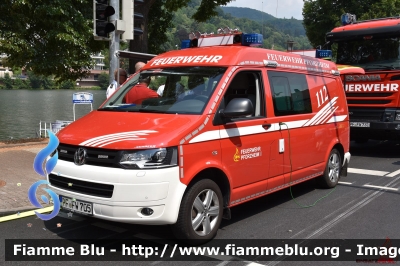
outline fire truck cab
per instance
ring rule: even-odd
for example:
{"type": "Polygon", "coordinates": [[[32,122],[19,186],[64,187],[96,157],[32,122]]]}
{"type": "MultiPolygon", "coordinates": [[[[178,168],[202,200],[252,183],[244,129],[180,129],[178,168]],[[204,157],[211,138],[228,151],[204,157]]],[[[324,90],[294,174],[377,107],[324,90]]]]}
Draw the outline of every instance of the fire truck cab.
{"type": "Polygon", "coordinates": [[[390,139],[398,139],[400,135],[400,96],[399,92],[400,76],[400,17],[383,18],[361,21],[356,21],[356,16],[351,14],[343,14],[342,19],[342,26],[335,28],[326,34],[327,45],[334,51],[333,56],[336,60],[339,70],[349,68],[358,67],[364,70],[358,74],[342,74],[349,109],[351,132],[351,139],[361,143],[371,139],[385,140],[390,139]]]}
{"type": "Polygon", "coordinates": [[[262,43],[262,35],[232,31],[221,34],[193,37],[184,43],[185,49],[171,51],[154,57],[140,72],[130,77],[101,107],[59,131],[58,163],[48,178],[50,188],[60,195],[62,208],[106,220],[137,224],[171,224],[177,239],[208,241],[216,235],[222,218],[230,218],[230,208],[316,177],[325,188],[335,187],[341,174],[345,176],[350,159],[348,111],[341,79],[335,63],[305,56],[253,47],[262,43]],[[131,101],[130,93],[139,97],[131,101]]]}

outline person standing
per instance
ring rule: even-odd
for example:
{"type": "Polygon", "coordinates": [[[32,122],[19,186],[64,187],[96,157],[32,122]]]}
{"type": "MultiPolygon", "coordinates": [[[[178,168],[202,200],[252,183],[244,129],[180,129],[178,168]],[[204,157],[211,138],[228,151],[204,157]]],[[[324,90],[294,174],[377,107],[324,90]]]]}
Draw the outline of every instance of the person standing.
{"type": "Polygon", "coordinates": [[[121,85],[126,81],[127,77],[127,73],[124,69],[120,68],[118,72],[118,69],[114,71],[114,80],[108,87],[106,93],[107,98],[109,98],[118,88],[121,85]],[[119,85],[118,85],[117,81],[119,75],[119,85]]]}
{"type": "Polygon", "coordinates": [[[138,84],[131,88],[131,89],[125,96],[123,100],[123,103],[136,104],[141,104],[143,100],[150,98],[156,98],[160,96],[154,91],[147,87],[150,83],[150,77],[146,78],[140,79],[138,84]]]}
{"type": "Polygon", "coordinates": [[[145,63],[143,62],[137,62],[135,65],[135,72],[138,72],[144,65],[145,67],[145,63]]]}

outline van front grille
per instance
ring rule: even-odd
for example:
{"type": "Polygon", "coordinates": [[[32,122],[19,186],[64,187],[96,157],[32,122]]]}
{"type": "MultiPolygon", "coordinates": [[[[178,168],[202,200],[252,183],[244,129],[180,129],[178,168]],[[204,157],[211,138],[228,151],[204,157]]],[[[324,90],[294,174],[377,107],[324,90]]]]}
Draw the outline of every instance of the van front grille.
{"type": "Polygon", "coordinates": [[[108,198],[112,198],[114,186],[112,185],[105,184],[85,181],[73,179],[53,174],[49,174],[49,181],[52,186],[69,191],[88,195],[101,197],[108,198]]]}
{"type": "MultiPolygon", "coordinates": [[[[84,147],[87,152],[87,157],[84,165],[91,165],[107,167],[121,168],[118,161],[120,151],[106,149],[96,148],[84,147]]],[[[58,153],[58,159],[71,162],[74,162],[74,155],[76,151],[80,146],[71,145],[63,144],[59,144],[58,149],[57,147],[58,153]]]]}

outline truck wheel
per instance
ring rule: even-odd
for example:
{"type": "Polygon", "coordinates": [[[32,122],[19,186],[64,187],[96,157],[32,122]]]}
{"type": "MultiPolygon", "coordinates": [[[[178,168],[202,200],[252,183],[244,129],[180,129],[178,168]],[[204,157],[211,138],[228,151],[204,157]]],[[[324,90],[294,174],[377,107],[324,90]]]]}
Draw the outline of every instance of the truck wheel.
{"type": "Polygon", "coordinates": [[[222,220],[223,204],[222,194],[217,184],[211,180],[207,179],[203,179],[191,186],[185,194],[182,200],[177,221],[176,224],[172,225],[172,230],[176,238],[192,244],[196,244],[198,245],[209,241],[214,238],[217,233],[219,227],[222,220]]]}
{"type": "Polygon", "coordinates": [[[328,161],[326,165],[325,170],[323,175],[319,177],[319,182],[322,187],[327,188],[332,188],[336,186],[339,180],[341,165],[341,158],[340,154],[337,149],[332,149],[328,158],[328,161]]]}

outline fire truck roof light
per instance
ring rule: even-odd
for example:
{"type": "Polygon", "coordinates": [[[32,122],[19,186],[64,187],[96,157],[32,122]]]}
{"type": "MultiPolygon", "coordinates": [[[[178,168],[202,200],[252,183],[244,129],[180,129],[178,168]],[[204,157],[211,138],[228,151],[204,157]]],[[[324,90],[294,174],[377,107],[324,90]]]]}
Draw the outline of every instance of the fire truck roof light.
{"type": "Polygon", "coordinates": [[[330,50],[321,50],[317,49],[316,52],[316,58],[328,59],[332,59],[332,51],[330,50]]]}
{"type": "Polygon", "coordinates": [[[242,45],[249,46],[258,46],[263,44],[263,35],[259,34],[243,34],[242,37],[242,45]]]}
{"type": "Polygon", "coordinates": [[[356,22],[356,15],[348,13],[341,15],[341,22],[343,26],[351,24],[355,22],[356,22]]]}
{"type": "Polygon", "coordinates": [[[255,46],[259,46],[263,44],[263,36],[260,34],[245,34],[241,32],[237,29],[229,29],[227,26],[223,29],[218,29],[217,34],[212,33],[208,34],[206,33],[202,34],[199,32],[189,34],[189,40],[183,40],[181,44],[181,49],[184,49],[192,47],[204,47],[213,46],[232,45],[255,46]]]}

